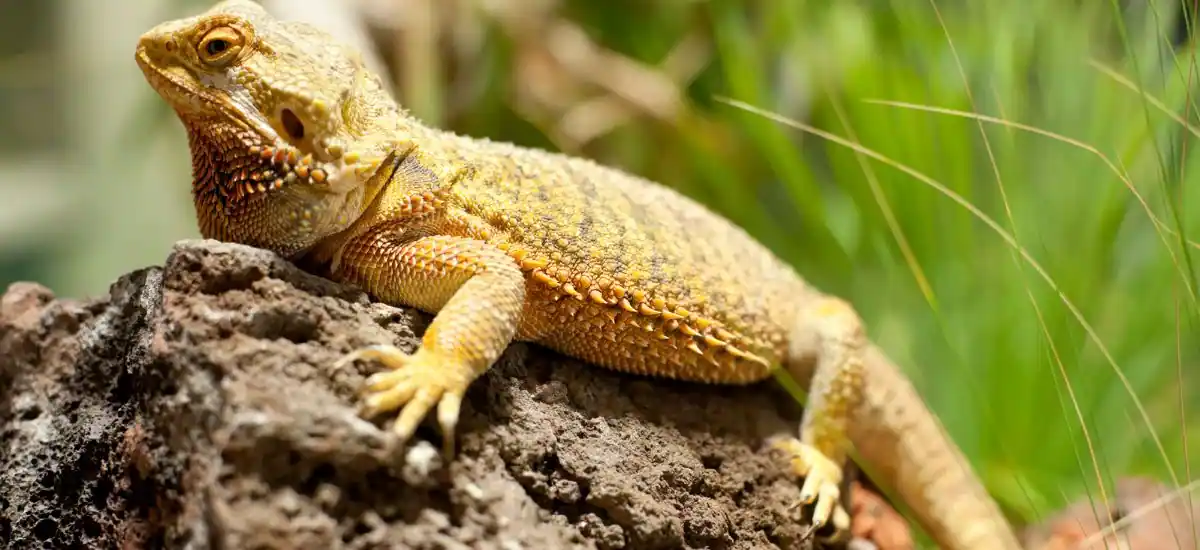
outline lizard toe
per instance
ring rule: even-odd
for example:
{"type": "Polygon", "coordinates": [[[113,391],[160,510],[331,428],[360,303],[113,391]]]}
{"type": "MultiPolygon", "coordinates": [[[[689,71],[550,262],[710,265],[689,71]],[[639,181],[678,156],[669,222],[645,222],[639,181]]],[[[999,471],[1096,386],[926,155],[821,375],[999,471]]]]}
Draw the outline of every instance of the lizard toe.
{"type": "Polygon", "coordinates": [[[372,346],[351,353],[341,360],[374,359],[393,369],[370,376],[363,385],[365,395],[362,413],[365,417],[399,410],[392,427],[392,432],[402,441],[408,441],[423,419],[436,407],[438,423],[444,437],[444,450],[448,456],[453,454],[453,439],[463,396],[471,380],[471,369],[450,357],[445,357],[423,348],[411,355],[391,346],[372,346]]]}
{"type": "Polygon", "coordinates": [[[845,533],[849,528],[849,517],[843,508],[840,501],[841,495],[840,486],[843,476],[842,468],[814,447],[793,438],[788,438],[775,443],[775,447],[788,453],[793,473],[804,478],[801,488],[800,505],[812,507],[812,527],[814,531],[832,523],[837,534],[845,533]]]}
{"type": "Polygon", "coordinates": [[[345,355],[334,363],[334,369],[340,369],[357,360],[374,360],[391,369],[400,369],[405,365],[410,355],[397,347],[389,345],[380,344],[361,348],[345,355]]]}

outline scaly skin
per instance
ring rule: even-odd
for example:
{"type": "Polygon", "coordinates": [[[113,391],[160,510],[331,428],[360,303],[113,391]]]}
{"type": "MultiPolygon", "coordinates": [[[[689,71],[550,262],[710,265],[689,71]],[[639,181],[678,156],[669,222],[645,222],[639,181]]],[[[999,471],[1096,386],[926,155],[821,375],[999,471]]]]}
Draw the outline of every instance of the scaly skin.
{"type": "Polygon", "coordinates": [[[851,305],[811,288],[789,267],[737,227],[669,188],[585,160],[457,135],[426,127],[400,109],[355,51],[309,25],[277,21],[249,0],[230,0],[196,17],[162,23],[141,37],[135,58],[152,86],[174,108],[188,133],[193,162],[195,207],[202,235],[328,262],[334,279],[358,286],[386,302],[414,307],[436,314],[415,354],[384,345],[358,350],[342,360],[374,359],[391,368],[368,379],[365,410],[371,414],[397,411],[393,431],[405,440],[434,408],[449,452],[463,394],[513,340],[529,341],[619,371],[709,383],[744,384],[765,380],[781,365],[806,385],[810,396],[798,438],[780,443],[803,482],[801,502],[812,506],[814,525],[832,521],[843,534],[849,519],[837,503],[847,451],[853,443],[884,484],[895,488],[930,534],[946,549],[1018,549],[1015,537],[962,456],[902,373],[869,343],[851,305]]]}

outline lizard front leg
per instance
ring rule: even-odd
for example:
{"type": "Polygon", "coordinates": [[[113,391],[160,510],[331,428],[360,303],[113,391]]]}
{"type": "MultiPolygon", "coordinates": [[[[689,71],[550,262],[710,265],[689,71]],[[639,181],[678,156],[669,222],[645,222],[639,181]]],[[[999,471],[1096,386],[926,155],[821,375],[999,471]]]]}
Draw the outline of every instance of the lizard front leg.
{"type": "Polygon", "coordinates": [[[516,262],[504,252],[483,241],[451,236],[434,236],[405,240],[399,229],[380,228],[357,237],[345,245],[334,267],[334,277],[357,285],[385,302],[406,305],[437,314],[423,336],[421,347],[411,355],[391,346],[372,346],[355,351],[339,361],[339,365],[358,359],[376,359],[391,369],[374,375],[366,381],[365,414],[376,414],[400,410],[392,429],[401,440],[407,440],[435,404],[447,454],[453,454],[454,432],[462,399],[469,384],[491,367],[511,341],[517,329],[525,296],[525,280],[516,262]]]}
{"type": "Polygon", "coordinates": [[[850,304],[834,297],[822,297],[800,312],[789,336],[789,351],[786,363],[791,372],[800,376],[800,382],[808,387],[808,399],[800,428],[800,439],[788,438],[777,445],[790,454],[794,471],[805,478],[801,491],[801,504],[813,505],[813,529],[818,529],[832,520],[836,531],[832,538],[839,539],[848,534],[849,518],[840,502],[840,487],[843,477],[843,469],[851,443],[849,433],[850,427],[864,394],[864,359],[867,343],[861,320],[850,304]]]}

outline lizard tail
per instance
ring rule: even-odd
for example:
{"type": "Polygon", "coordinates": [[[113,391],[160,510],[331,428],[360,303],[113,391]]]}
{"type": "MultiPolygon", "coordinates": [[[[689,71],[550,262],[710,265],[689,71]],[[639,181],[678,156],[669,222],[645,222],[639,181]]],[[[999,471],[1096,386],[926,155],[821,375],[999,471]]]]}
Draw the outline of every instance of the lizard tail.
{"type": "Polygon", "coordinates": [[[925,406],[924,401],[902,371],[879,350],[871,345],[865,356],[865,388],[859,416],[850,426],[851,439],[864,460],[883,481],[893,487],[900,499],[909,505],[919,522],[939,546],[948,550],[1022,550],[1018,540],[1003,514],[935,415],[925,406]]]}

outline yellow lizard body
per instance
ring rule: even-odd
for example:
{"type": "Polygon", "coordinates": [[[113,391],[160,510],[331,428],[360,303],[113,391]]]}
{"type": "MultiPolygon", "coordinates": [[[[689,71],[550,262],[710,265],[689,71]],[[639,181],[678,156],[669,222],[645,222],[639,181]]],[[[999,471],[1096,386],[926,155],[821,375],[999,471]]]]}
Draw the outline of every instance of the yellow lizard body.
{"type": "Polygon", "coordinates": [[[424,126],[402,110],[352,49],[309,25],[276,20],[248,0],[229,0],[198,16],[164,23],[142,36],[135,55],[149,82],[175,110],[187,130],[192,152],[196,211],[202,235],[329,262],[333,278],[360,287],[384,301],[436,313],[419,349],[411,355],[386,345],[356,351],[344,360],[375,359],[391,368],[367,380],[367,412],[398,412],[393,431],[406,440],[434,409],[448,446],[452,443],[461,400],[470,383],[487,370],[513,340],[530,341],[604,367],[634,373],[708,383],[744,384],[765,380],[781,365],[806,385],[810,396],[797,440],[784,442],[797,473],[805,477],[801,500],[812,505],[815,526],[831,521],[844,534],[848,519],[838,503],[843,464],[851,443],[909,505],[934,539],[950,550],[1017,549],[1017,540],[963,458],[900,371],[871,346],[851,305],[808,286],[793,270],[739,228],[686,197],[656,183],[582,159],[452,134],[424,126]]]}

